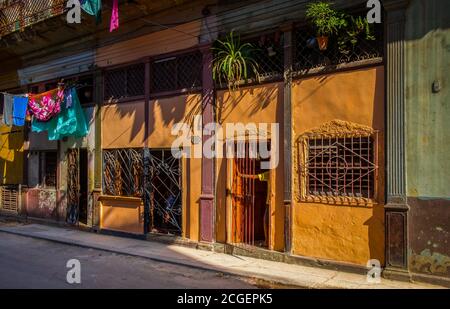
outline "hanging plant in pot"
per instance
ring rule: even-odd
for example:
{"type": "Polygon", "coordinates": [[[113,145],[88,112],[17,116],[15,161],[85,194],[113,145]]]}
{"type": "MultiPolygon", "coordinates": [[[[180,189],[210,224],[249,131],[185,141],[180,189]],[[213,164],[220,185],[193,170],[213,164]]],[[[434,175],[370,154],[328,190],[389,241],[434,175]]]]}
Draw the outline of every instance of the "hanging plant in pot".
{"type": "Polygon", "coordinates": [[[252,44],[248,43],[241,43],[239,36],[234,35],[231,31],[225,38],[224,40],[217,40],[212,48],[215,56],[213,62],[212,70],[213,72],[213,79],[221,84],[225,81],[230,91],[235,91],[238,87],[240,82],[248,79],[252,74],[259,83],[260,80],[258,70],[260,67],[253,56],[256,50],[252,44]]]}
{"type": "Polygon", "coordinates": [[[307,5],[306,16],[309,21],[312,25],[315,30],[317,35],[316,39],[320,50],[326,50],[328,46],[329,37],[338,33],[341,28],[345,27],[347,23],[345,17],[341,12],[337,11],[332,8],[330,3],[324,2],[315,2],[307,5]]]}

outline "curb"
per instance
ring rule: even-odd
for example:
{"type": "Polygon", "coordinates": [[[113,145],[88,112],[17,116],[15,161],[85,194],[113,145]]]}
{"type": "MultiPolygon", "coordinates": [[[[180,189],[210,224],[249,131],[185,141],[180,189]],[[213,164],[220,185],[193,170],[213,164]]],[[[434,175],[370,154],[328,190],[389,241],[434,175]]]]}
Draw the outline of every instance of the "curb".
{"type": "Polygon", "coordinates": [[[42,236],[32,235],[18,231],[14,231],[6,230],[0,227],[0,232],[1,232],[13,235],[17,235],[30,238],[44,240],[62,244],[74,246],[89,249],[93,249],[123,255],[130,256],[173,265],[193,268],[199,270],[218,273],[233,277],[250,279],[259,282],[261,286],[280,285],[293,288],[313,289],[317,287],[311,286],[299,285],[299,284],[277,277],[267,278],[267,276],[263,276],[256,274],[251,274],[244,272],[238,272],[240,271],[233,272],[216,269],[213,267],[206,267],[188,263],[184,263],[180,261],[169,260],[136,253],[132,253],[126,252],[116,249],[109,248],[96,245],[87,244],[70,240],[66,240],[49,236],[42,236]]]}

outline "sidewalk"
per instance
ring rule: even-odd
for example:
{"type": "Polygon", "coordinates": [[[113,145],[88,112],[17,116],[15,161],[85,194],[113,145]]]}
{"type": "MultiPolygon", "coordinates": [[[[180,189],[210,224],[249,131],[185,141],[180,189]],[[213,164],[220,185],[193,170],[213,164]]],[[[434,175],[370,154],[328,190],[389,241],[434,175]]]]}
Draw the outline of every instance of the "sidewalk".
{"type": "Polygon", "coordinates": [[[394,281],[381,278],[380,284],[371,284],[366,281],[366,276],[362,275],[324,269],[289,264],[207,251],[199,250],[176,245],[170,245],[157,242],[97,234],[73,229],[36,224],[21,225],[0,224],[0,232],[4,232],[53,241],[66,244],[98,249],[128,255],[140,257],[162,262],[193,267],[200,269],[219,272],[232,275],[257,279],[277,284],[297,286],[305,288],[367,288],[371,289],[406,288],[441,288],[438,286],[424,284],[394,281]]]}

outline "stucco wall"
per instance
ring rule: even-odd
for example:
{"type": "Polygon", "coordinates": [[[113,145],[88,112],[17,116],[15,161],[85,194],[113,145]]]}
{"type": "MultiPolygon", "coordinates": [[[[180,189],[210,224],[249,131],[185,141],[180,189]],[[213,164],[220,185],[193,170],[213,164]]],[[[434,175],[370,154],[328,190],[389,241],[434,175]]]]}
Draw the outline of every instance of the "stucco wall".
{"type": "MultiPolygon", "coordinates": [[[[294,254],[304,256],[320,258],[365,265],[369,259],[377,259],[384,264],[384,173],[384,143],[384,70],[382,66],[345,72],[311,77],[299,80],[293,82],[292,91],[293,121],[293,169],[298,162],[295,156],[296,139],[304,132],[336,119],[367,126],[379,131],[379,176],[377,180],[379,195],[375,204],[366,206],[354,206],[300,202],[299,198],[294,198],[292,217],[292,249],[294,254]]],[[[299,178],[294,175],[293,184],[294,196],[299,190],[299,178]]]]}
{"type": "Polygon", "coordinates": [[[22,127],[8,127],[2,125],[0,128],[0,162],[1,184],[18,184],[22,183],[23,177],[23,167],[24,133],[22,127]]]}
{"type": "Polygon", "coordinates": [[[141,199],[137,198],[109,197],[100,197],[100,227],[104,229],[137,234],[142,234],[144,231],[144,208],[141,199]]]}
{"type": "MultiPolygon", "coordinates": [[[[284,185],[283,157],[284,150],[281,142],[283,138],[282,134],[283,130],[283,84],[279,83],[273,83],[271,84],[259,85],[248,87],[243,87],[234,93],[224,90],[217,92],[217,121],[225,128],[228,123],[244,123],[242,124],[254,123],[257,125],[260,123],[279,123],[279,135],[278,139],[280,144],[279,150],[279,163],[277,167],[271,171],[271,191],[272,203],[269,214],[270,226],[269,243],[270,249],[282,251],[284,248],[284,208],[283,201],[284,185]]],[[[216,240],[221,242],[232,241],[232,232],[231,223],[232,215],[231,199],[226,194],[226,190],[231,188],[231,183],[228,159],[218,159],[216,169],[217,184],[216,187],[216,240]]],[[[271,136],[272,140],[276,136],[271,136]]]]}
{"type": "Polygon", "coordinates": [[[450,246],[448,242],[450,230],[450,164],[450,52],[450,5],[449,1],[425,0],[413,0],[406,12],[406,39],[405,48],[406,52],[405,65],[406,147],[406,168],[408,204],[410,208],[409,217],[409,263],[411,271],[441,276],[450,277],[450,246]],[[442,89],[438,92],[433,92],[432,83],[438,81],[442,89]]]}

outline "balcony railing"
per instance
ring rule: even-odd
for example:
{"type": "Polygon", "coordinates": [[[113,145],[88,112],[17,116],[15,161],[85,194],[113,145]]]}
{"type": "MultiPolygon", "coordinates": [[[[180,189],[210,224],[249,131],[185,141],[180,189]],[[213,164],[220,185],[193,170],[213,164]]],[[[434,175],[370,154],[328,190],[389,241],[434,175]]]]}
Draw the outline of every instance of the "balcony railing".
{"type": "Polygon", "coordinates": [[[3,1],[0,1],[0,37],[23,29],[27,27],[55,16],[61,15],[64,11],[65,7],[65,0],[7,0],[3,1]]]}

